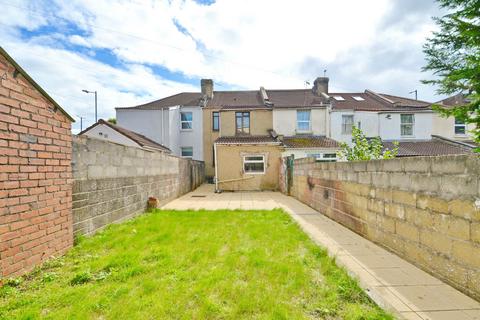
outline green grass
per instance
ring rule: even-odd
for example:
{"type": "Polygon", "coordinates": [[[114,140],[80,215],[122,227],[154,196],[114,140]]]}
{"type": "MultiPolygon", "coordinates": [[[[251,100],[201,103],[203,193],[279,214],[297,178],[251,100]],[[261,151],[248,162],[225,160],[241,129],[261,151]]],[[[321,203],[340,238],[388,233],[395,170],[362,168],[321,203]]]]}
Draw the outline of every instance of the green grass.
{"type": "Polygon", "coordinates": [[[317,247],[283,211],[223,211],[157,211],[119,225],[113,225],[92,238],[82,239],[66,256],[51,261],[22,278],[7,281],[0,291],[0,319],[246,319],[393,319],[372,302],[353,280],[328,257],[325,251],[317,247]]]}

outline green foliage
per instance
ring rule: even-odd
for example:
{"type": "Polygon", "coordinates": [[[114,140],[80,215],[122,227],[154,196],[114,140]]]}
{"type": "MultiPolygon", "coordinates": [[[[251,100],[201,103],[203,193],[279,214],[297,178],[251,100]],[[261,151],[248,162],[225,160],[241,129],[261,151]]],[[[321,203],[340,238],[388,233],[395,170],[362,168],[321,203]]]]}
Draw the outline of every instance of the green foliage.
{"type": "Polygon", "coordinates": [[[350,161],[366,160],[383,159],[390,159],[395,157],[398,153],[398,143],[396,142],[394,143],[395,147],[392,150],[384,148],[380,138],[376,137],[368,139],[366,137],[360,129],[354,126],[353,125],[352,132],[352,143],[353,144],[349,145],[345,143],[340,144],[342,149],[338,152],[339,159],[350,161]]]}
{"type": "Polygon", "coordinates": [[[116,118],[109,118],[107,121],[113,124],[117,124],[117,122],[116,118]]]}
{"type": "Polygon", "coordinates": [[[65,256],[51,261],[35,274],[12,282],[12,286],[0,287],[0,319],[148,319],[152,318],[165,319],[308,319],[315,318],[338,319],[393,319],[377,307],[351,278],[320,248],[307,237],[285,212],[280,210],[266,211],[223,211],[157,211],[124,223],[111,226],[92,237],[85,238],[65,256]]]}
{"type": "Polygon", "coordinates": [[[446,9],[448,13],[442,17],[433,18],[440,30],[433,33],[432,37],[428,39],[424,47],[427,63],[423,70],[432,72],[437,78],[422,82],[438,86],[437,93],[449,95],[459,93],[465,94],[467,100],[466,104],[447,109],[438,105],[434,108],[445,116],[454,116],[468,123],[476,124],[476,128],[472,132],[476,141],[480,143],[480,0],[437,0],[442,8],[446,9]]]}

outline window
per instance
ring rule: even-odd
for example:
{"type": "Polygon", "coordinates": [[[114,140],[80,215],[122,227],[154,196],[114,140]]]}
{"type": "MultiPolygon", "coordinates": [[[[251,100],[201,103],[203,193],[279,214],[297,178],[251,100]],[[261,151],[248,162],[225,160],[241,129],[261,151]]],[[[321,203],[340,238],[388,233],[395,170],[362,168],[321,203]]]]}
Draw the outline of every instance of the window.
{"type": "Polygon", "coordinates": [[[249,156],[244,156],[243,160],[244,166],[244,172],[247,174],[264,174],[265,172],[265,159],[264,155],[253,155],[249,156]]]}
{"type": "Polygon", "coordinates": [[[192,123],[193,115],[192,117],[192,112],[181,112],[181,129],[184,130],[189,130],[193,128],[192,123]]]}
{"type": "Polygon", "coordinates": [[[401,136],[413,136],[414,132],[414,115],[412,114],[402,114],[400,115],[401,119],[401,136]]]}
{"type": "Polygon", "coordinates": [[[352,132],[352,130],[354,119],[353,115],[342,115],[342,134],[351,134],[352,132]]]}
{"type": "Polygon", "coordinates": [[[251,133],[250,132],[250,113],[248,112],[237,112],[235,113],[236,121],[236,133],[247,134],[251,133]]]}
{"type": "Polygon", "coordinates": [[[364,101],[365,99],[363,97],[359,96],[352,96],[353,99],[357,101],[364,101]]]}
{"type": "Polygon", "coordinates": [[[465,135],[466,133],[466,125],[464,121],[457,118],[455,118],[454,131],[456,135],[465,135]]]}
{"type": "Polygon", "coordinates": [[[297,131],[300,131],[307,132],[311,130],[311,123],[310,118],[311,114],[310,110],[298,110],[297,113],[297,131]]]}
{"type": "Polygon", "coordinates": [[[341,96],[333,96],[334,99],[338,101],[345,101],[345,99],[341,96]]]}
{"type": "Polygon", "coordinates": [[[220,112],[213,112],[212,115],[212,130],[215,131],[219,131],[220,122],[219,113],[220,112]]]}
{"type": "Polygon", "coordinates": [[[215,146],[213,146],[212,149],[212,163],[214,167],[215,165],[215,146]]]}
{"type": "Polygon", "coordinates": [[[182,157],[191,158],[193,157],[193,147],[181,147],[181,155],[182,157]]]}
{"type": "Polygon", "coordinates": [[[318,153],[320,154],[307,154],[307,157],[311,157],[315,158],[317,162],[335,162],[337,161],[337,157],[336,153],[322,153],[324,154],[318,153]]]}

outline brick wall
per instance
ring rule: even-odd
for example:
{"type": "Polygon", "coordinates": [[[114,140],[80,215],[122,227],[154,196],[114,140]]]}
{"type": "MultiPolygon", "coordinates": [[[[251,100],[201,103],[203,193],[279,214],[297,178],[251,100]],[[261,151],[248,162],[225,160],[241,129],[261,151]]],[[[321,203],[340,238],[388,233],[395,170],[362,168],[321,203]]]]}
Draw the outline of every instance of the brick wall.
{"type": "Polygon", "coordinates": [[[480,210],[475,203],[480,201],[480,158],[475,155],[469,156],[459,156],[400,158],[396,159],[361,162],[316,163],[311,159],[303,159],[294,161],[294,175],[291,195],[352,230],[394,252],[427,271],[449,283],[471,296],[480,298],[480,210]]]}
{"type": "Polygon", "coordinates": [[[0,54],[0,237],[0,276],[4,277],[17,275],[29,270],[52,255],[60,255],[72,246],[71,189],[72,178],[71,171],[71,147],[70,120],[36,89],[4,56],[0,54]]]}
{"type": "Polygon", "coordinates": [[[73,172],[74,176],[73,199],[73,226],[75,234],[91,234],[111,223],[119,222],[145,212],[148,197],[153,196],[159,199],[162,204],[194,189],[204,181],[204,166],[203,162],[179,158],[160,152],[150,151],[138,148],[125,146],[84,136],[75,136],[73,144],[73,172]]]}

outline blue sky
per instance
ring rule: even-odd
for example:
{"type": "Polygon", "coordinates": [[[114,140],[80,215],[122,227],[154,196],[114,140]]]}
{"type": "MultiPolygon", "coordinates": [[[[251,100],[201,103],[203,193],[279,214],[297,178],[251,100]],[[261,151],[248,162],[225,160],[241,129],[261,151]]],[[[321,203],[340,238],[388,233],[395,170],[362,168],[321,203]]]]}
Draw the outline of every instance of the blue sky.
{"type": "Polygon", "coordinates": [[[4,12],[0,26],[0,43],[71,115],[85,117],[84,126],[93,122],[93,97],[82,93],[82,89],[97,90],[99,95],[99,117],[106,118],[115,116],[114,108],[139,104],[183,91],[198,91],[200,78],[213,78],[216,90],[271,88],[303,88],[306,80],[311,81],[327,69],[331,91],[359,92],[366,89],[405,96],[414,89],[418,89],[420,100],[438,100],[433,88],[420,84],[420,80],[431,77],[420,70],[424,63],[422,45],[435,27],[430,17],[440,14],[434,0],[390,0],[284,1],[223,0],[215,1],[165,0],[78,0],[66,1],[44,0],[0,0],[4,12]]]}

